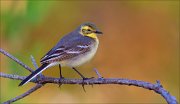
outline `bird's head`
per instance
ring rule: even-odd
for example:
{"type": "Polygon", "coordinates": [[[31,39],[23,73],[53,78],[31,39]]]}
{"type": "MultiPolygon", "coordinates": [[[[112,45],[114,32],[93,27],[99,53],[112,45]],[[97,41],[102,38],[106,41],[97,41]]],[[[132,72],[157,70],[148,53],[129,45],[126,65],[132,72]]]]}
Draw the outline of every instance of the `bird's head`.
{"type": "Polygon", "coordinates": [[[92,23],[84,23],[78,28],[80,28],[79,31],[80,34],[84,36],[90,37],[91,38],[95,38],[96,40],[97,36],[98,35],[103,33],[92,23]]]}

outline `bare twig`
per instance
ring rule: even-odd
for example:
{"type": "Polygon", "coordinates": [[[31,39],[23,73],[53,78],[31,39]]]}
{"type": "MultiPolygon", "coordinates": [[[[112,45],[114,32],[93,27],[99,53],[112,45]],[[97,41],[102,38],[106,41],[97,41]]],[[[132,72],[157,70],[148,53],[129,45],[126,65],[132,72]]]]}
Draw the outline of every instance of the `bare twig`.
{"type": "Polygon", "coordinates": [[[33,66],[34,64],[35,69],[39,68],[38,67],[38,66],[33,56],[31,54],[31,59],[33,66]]]}
{"type": "MultiPolygon", "coordinates": [[[[43,86],[43,84],[36,84],[36,86],[35,86],[26,92],[18,96],[16,96],[16,97],[9,100],[3,103],[4,104],[9,104],[16,101],[21,99],[29,95],[35,91],[43,86]]],[[[38,68],[37,64],[33,56],[31,54],[31,59],[32,63],[36,69],[38,68]]],[[[23,79],[26,77],[21,77],[16,75],[12,75],[15,77],[22,80],[23,79]]],[[[1,73],[0,74],[4,75],[5,74],[1,73]]],[[[41,77],[40,75],[38,78],[41,77]]],[[[41,73],[41,75],[42,75],[42,74],[41,73]]]]}
{"type": "MultiPolygon", "coordinates": [[[[34,64],[35,69],[38,69],[38,66],[33,56],[31,54],[31,59],[33,66],[34,64]]],[[[39,77],[43,77],[42,73],[41,73],[37,76],[39,77]]]]}
{"type": "Polygon", "coordinates": [[[26,69],[31,72],[33,72],[33,70],[25,64],[10,54],[4,50],[0,48],[0,52],[8,57],[13,60],[26,69]]]}
{"type": "MultiPolygon", "coordinates": [[[[24,97],[28,95],[34,91],[36,91],[31,89],[37,89],[36,90],[41,87],[42,87],[42,85],[47,83],[60,84],[76,84],[85,85],[102,84],[113,84],[126,85],[130,86],[130,85],[139,87],[147,89],[152,90],[157,93],[164,97],[168,104],[177,104],[176,98],[174,96],[170,95],[170,93],[165,90],[160,83],[160,81],[158,81],[154,84],[147,82],[135,80],[132,80],[120,78],[102,78],[101,76],[95,68],[95,72],[97,73],[98,77],[99,78],[87,79],[89,80],[75,79],[61,79],[57,78],[47,77],[34,78],[31,82],[36,83],[40,86],[30,89],[30,90],[23,94],[13,99],[8,101],[12,101],[16,101],[23,98],[24,97]]],[[[23,76],[8,74],[7,74],[0,72],[0,77],[12,79],[17,80],[22,80],[26,78],[23,76]]],[[[6,54],[4,55],[9,54],[1,49],[1,53],[6,54]]],[[[14,57],[11,55],[6,55],[12,59],[11,56],[14,57]]],[[[20,63],[18,62],[22,63],[23,62],[17,61],[15,62],[20,63]]],[[[23,63],[22,66],[24,66],[23,63]]],[[[25,66],[24,68],[26,68],[25,66]]]]}
{"type": "Polygon", "coordinates": [[[98,77],[99,78],[103,78],[100,74],[96,68],[94,68],[94,70],[96,73],[98,77]]]}
{"type": "Polygon", "coordinates": [[[35,91],[43,86],[42,84],[38,84],[26,92],[21,95],[14,98],[3,103],[4,104],[9,104],[16,101],[21,99],[24,98],[24,97],[29,95],[35,91]]]}

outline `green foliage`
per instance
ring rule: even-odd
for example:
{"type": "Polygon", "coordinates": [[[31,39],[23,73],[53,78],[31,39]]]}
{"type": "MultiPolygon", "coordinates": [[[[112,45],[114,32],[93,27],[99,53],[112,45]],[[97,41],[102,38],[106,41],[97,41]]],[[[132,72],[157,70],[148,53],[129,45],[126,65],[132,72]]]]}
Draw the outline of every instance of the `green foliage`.
{"type": "MultiPolygon", "coordinates": [[[[6,12],[3,13],[2,11],[1,15],[2,21],[1,25],[3,26],[4,36],[5,34],[6,38],[14,38],[18,35],[22,35],[24,34],[20,34],[28,27],[33,26],[37,24],[42,21],[43,21],[43,18],[47,13],[53,2],[34,1],[30,0],[25,3],[28,3],[23,5],[27,5],[25,9],[25,13],[15,13],[15,8],[16,6],[11,7],[11,9],[6,12]]],[[[16,5],[15,3],[14,5],[16,5]]]]}
{"type": "Polygon", "coordinates": [[[39,22],[40,22],[47,12],[49,9],[51,3],[52,5],[52,2],[50,1],[46,1],[46,2],[38,0],[40,1],[37,1],[29,0],[27,4],[27,13],[25,17],[29,22],[35,24],[39,22]]]}

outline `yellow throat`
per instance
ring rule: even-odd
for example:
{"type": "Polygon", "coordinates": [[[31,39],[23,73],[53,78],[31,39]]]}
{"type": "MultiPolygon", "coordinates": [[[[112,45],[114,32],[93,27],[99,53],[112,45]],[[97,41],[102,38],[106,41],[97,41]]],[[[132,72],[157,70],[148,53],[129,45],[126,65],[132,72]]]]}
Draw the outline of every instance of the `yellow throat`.
{"type": "Polygon", "coordinates": [[[85,35],[91,38],[97,39],[97,34],[96,33],[93,33],[85,35]]]}

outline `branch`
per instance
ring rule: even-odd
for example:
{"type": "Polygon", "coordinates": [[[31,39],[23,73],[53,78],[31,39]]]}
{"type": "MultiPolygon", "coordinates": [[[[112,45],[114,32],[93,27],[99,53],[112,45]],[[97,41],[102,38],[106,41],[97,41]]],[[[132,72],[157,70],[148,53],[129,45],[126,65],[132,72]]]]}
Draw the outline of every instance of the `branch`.
{"type": "MultiPolygon", "coordinates": [[[[161,95],[166,101],[169,104],[177,104],[176,98],[174,96],[170,95],[170,93],[165,90],[160,83],[160,81],[158,81],[154,84],[147,82],[135,80],[131,80],[122,78],[102,78],[98,71],[95,69],[96,74],[97,72],[98,78],[95,78],[86,80],[78,79],[66,79],[68,78],[63,79],[48,77],[37,77],[30,81],[30,82],[37,83],[37,85],[36,86],[38,85],[42,87],[42,85],[49,83],[58,84],[74,84],[85,85],[102,84],[115,84],[133,86],[140,87],[146,89],[152,90],[157,93],[161,95]]],[[[0,72],[0,77],[7,78],[15,80],[22,80],[26,78],[27,77],[17,75],[7,74],[0,72]]],[[[16,101],[23,98],[24,97],[28,95],[41,87],[34,87],[33,88],[23,94],[18,97],[14,98],[16,100],[8,100],[11,101],[16,101]],[[34,89],[36,90],[32,90],[33,89],[34,89]]],[[[16,61],[17,63],[21,61],[16,61]]],[[[5,52],[4,50],[3,52],[5,52]]]]}
{"type": "Polygon", "coordinates": [[[38,67],[38,66],[33,56],[31,54],[31,59],[33,66],[34,64],[35,69],[39,68],[38,67]]]}
{"type": "MultiPolygon", "coordinates": [[[[96,78],[82,81],[84,80],[80,79],[65,79],[67,78],[59,80],[59,78],[45,77],[42,78],[33,80],[31,80],[31,82],[38,83],[46,84],[46,83],[63,84],[78,84],[82,85],[82,84],[86,85],[99,84],[114,84],[125,85],[129,85],[129,86],[131,85],[144,88],[147,89],[155,91],[157,93],[161,94],[161,96],[163,96],[169,104],[177,104],[176,98],[175,97],[170,95],[170,93],[165,90],[162,86],[158,80],[156,84],[152,84],[148,82],[133,80],[126,79],[120,78],[122,79],[114,78],[96,78]]],[[[22,80],[26,78],[23,76],[13,75],[9,74],[5,74],[1,72],[0,75],[0,77],[8,78],[16,80],[22,80]]]]}
{"type": "Polygon", "coordinates": [[[25,97],[26,96],[30,95],[30,94],[43,86],[42,84],[38,84],[26,92],[21,95],[14,98],[3,103],[4,104],[9,104],[16,101],[21,99],[25,97]]]}
{"type": "Polygon", "coordinates": [[[33,72],[33,70],[22,62],[10,54],[4,50],[0,48],[0,52],[14,61],[26,69],[31,72],[33,72]]]}
{"type": "MultiPolygon", "coordinates": [[[[26,92],[20,95],[5,102],[2,104],[9,104],[21,99],[29,95],[35,91],[43,86],[43,84],[38,84],[26,92]]],[[[6,78],[11,77],[13,80],[15,78],[21,80],[25,79],[25,77],[21,77],[17,75],[12,75],[10,74],[8,75],[0,72],[0,77],[1,75],[4,76],[6,78]]],[[[38,68],[37,64],[33,56],[31,54],[31,59],[32,63],[36,69],[38,68]]]]}
{"type": "Polygon", "coordinates": [[[96,73],[98,77],[99,78],[103,78],[97,70],[95,67],[94,70],[96,73]]]}
{"type": "MultiPolygon", "coordinates": [[[[34,64],[35,69],[38,69],[38,66],[33,56],[31,54],[31,59],[33,66],[34,64]]],[[[41,73],[37,76],[42,77],[43,77],[42,73],[41,73]]]]}

